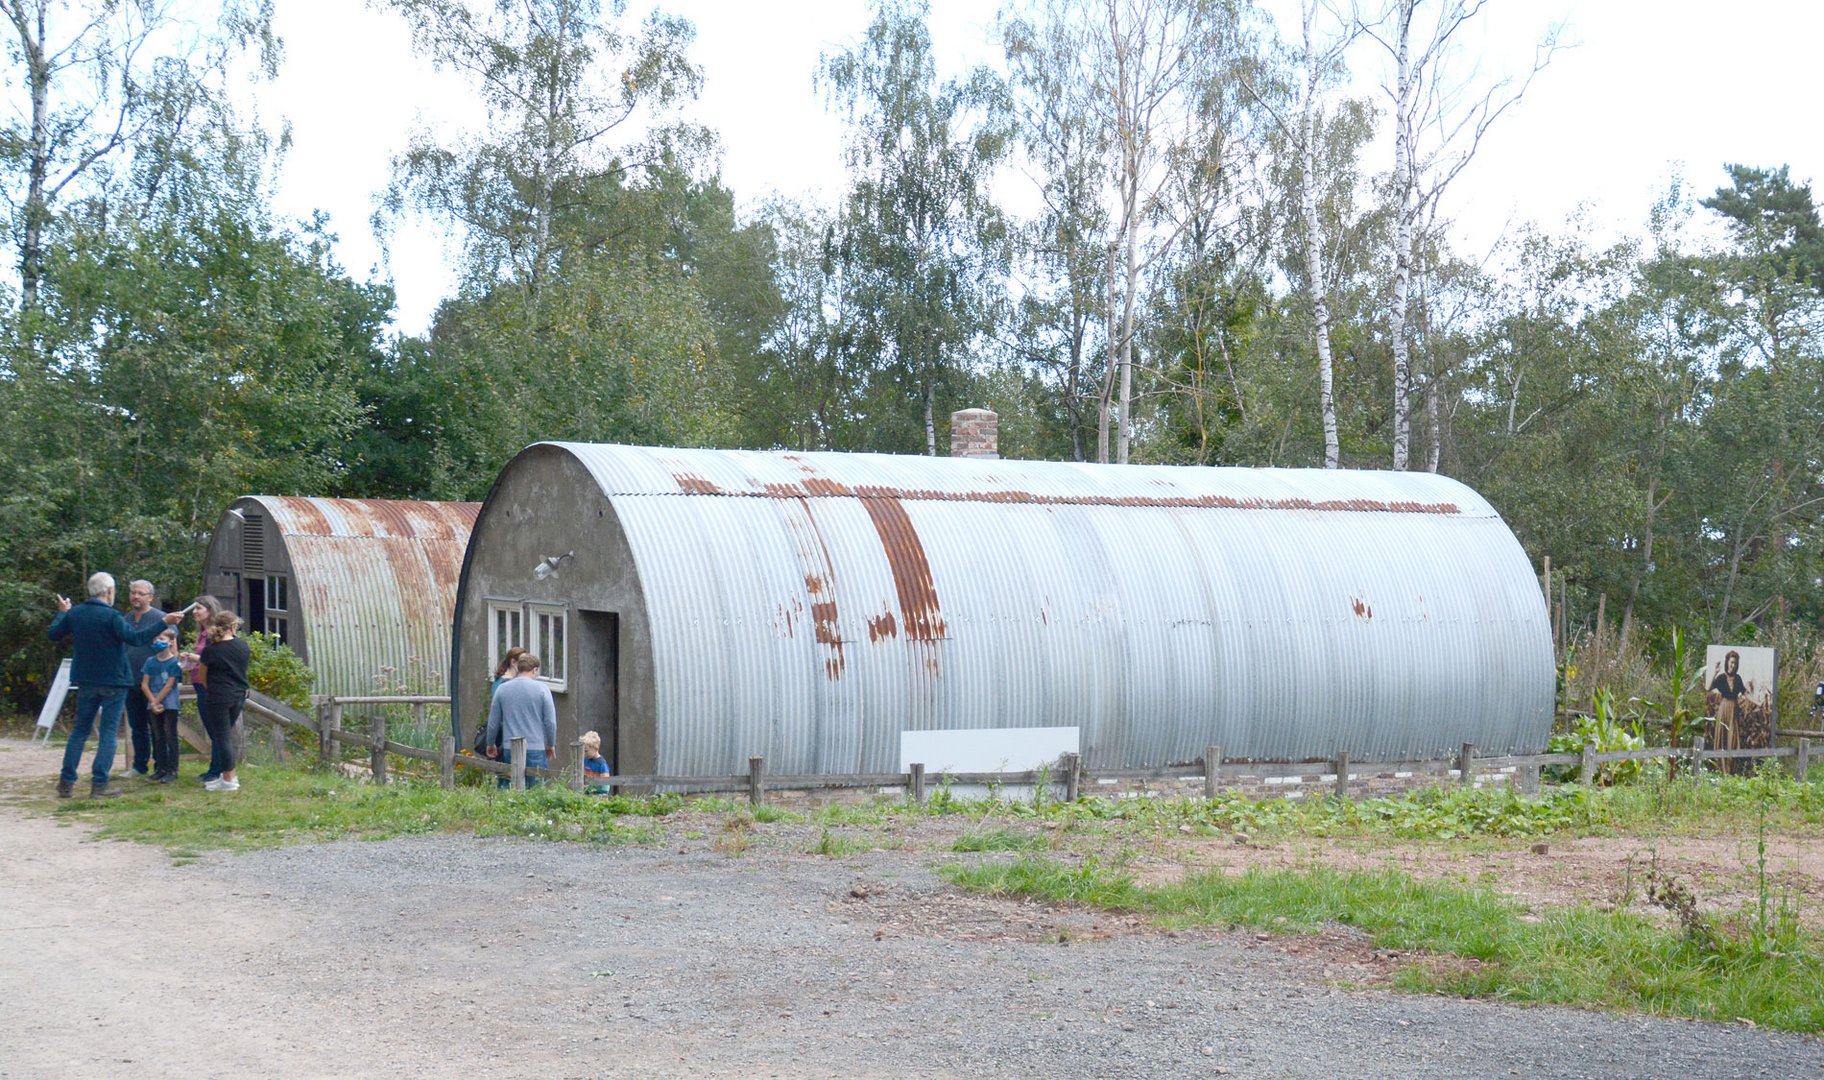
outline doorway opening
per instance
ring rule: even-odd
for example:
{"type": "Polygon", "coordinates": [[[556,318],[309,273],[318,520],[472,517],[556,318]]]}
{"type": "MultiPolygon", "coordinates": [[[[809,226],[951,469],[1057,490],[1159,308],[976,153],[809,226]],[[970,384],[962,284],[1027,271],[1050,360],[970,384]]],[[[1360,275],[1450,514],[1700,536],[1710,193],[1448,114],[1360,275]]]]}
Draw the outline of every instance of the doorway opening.
{"type": "Polygon", "coordinates": [[[574,667],[569,676],[568,685],[575,704],[576,733],[595,730],[602,740],[601,751],[612,772],[618,775],[621,771],[618,698],[619,612],[578,610],[578,626],[574,633],[574,667]]]}

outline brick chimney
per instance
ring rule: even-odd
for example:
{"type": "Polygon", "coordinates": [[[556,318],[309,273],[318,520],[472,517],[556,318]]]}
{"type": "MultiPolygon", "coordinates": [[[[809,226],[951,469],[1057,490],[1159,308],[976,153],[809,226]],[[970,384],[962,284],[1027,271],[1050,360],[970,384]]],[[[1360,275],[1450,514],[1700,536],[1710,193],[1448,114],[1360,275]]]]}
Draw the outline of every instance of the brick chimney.
{"type": "Polygon", "coordinates": [[[954,457],[965,457],[998,459],[998,414],[987,409],[965,409],[952,414],[950,420],[950,454],[954,457]]]}

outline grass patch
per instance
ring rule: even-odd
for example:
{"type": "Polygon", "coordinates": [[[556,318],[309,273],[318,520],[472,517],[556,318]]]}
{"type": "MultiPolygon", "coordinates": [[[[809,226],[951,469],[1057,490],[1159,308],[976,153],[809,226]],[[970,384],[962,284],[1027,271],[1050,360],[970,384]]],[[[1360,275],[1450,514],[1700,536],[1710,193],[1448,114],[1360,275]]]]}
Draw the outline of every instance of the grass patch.
{"type": "Polygon", "coordinates": [[[846,835],[834,832],[828,827],[822,829],[818,841],[810,847],[810,853],[830,857],[841,857],[868,852],[879,846],[874,840],[846,835]]]}
{"type": "Polygon", "coordinates": [[[1395,981],[1401,988],[1517,1001],[1618,1009],[1730,1022],[1743,1017],[1763,1026],[1799,1032],[1824,1031],[1824,1001],[1815,990],[1824,983],[1824,943],[1787,921],[1772,934],[1755,933],[1745,917],[1735,920],[1733,929],[1701,936],[1661,926],[1636,914],[1579,905],[1533,915],[1517,902],[1485,889],[1421,881],[1396,871],[1256,870],[1235,877],[1207,873],[1151,889],[1091,860],[1075,866],[1031,857],[1010,864],[946,867],[944,875],[964,888],[1142,912],[1167,925],[1247,926],[1307,934],[1332,923],[1360,927],[1378,947],[1474,958],[1479,965],[1412,964],[1395,981]]]}
{"type": "Polygon", "coordinates": [[[652,844],[660,841],[660,830],[640,819],[672,813],[684,805],[677,797],[588,796],[549,784],[519,794],[490,787],[460,787],[446,792],[432,784],[398,783],[379,788],[310,766],[247,765],[241,770],[242,790],[232,794],[213,794],[187,779],[169,786],[128,786],[129,797],[103,802],[83,800],[57,804],[55,812],[95,824],[100,837],[132,840],[165,847],[175,859],[188,860],[209,849],[244,850],[292,843],[341,839],[377,839],[448,832],[615,844],[652,844]]]}
{"type": "Polygon", "coordinates": [[[964,833],[953,842],[952,850],[959,852],[1019,851],[1044,851],[1050,847],[1044,836],[1005,829],[979,829],[964,833]]]}
{"type": "Polygon", "coordinates": [[[1813,831],[1824,825],[1824,782],[1800,783],[1774,769],[1755,777],[1654,778],[1621,787],[1548,786],[1538,795],[1523,795],[1504,787],[1474,788],[1440,784],[1400,796],[1354,800],[1319,797],[1253,800],[1234,792],[1221,792],[1215,799],[1171,798],[1081,799],[1073,803],[1034,804],[1028,800],[933,798],[923,813],[960,815],[975,821],[1037,819],[1147,834],[1241,831],[1266,837],[1299,836],[1449,840],[1528,838],[1556,835],[1670,835],[1710,833],[1725,821],[1752,832],[1764,811],[1768,830],[1813,831]]]}

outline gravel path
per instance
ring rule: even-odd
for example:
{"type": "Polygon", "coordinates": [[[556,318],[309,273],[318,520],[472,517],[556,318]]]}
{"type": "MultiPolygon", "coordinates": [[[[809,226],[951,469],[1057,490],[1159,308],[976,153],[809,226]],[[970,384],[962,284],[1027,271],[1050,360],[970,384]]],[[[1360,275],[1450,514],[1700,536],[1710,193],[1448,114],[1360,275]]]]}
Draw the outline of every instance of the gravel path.
{"type": "MultiPolygon", "coordinates": [[[[1292,956],[1250,934],[1162,933],[1125,918],[961,895],[934,876],[930,852],[886,850],[837,859],[809,854],[804,831],[761,824],[744,852],[684,829],[664,848],[611,848],[452,837],[302,846],[174,864],[159,850],[95,842],[13,797],[0,811],[6,871],[0,878],[0,991],[12,1015],[0,1028],[0,1077],[79,1076],[117,1070],[137,1077],[434,1075],[779,1077],[1342,1076],[1716,1077],[1824,1075],[1824,1043],[1745,1028],[1340,989],[1326,981],[1321,956],[1292,956]]],[[[0,766],[20,766],[20,751],[0,753],[0,766]]]]}

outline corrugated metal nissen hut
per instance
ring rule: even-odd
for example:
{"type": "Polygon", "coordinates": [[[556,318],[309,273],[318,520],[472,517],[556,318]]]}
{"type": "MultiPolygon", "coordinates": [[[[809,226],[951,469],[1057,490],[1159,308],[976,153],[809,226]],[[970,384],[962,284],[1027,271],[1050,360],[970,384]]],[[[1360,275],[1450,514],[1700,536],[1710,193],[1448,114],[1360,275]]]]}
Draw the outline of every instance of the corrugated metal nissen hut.
{"type": "Polygon", "coordinates": [[[236,610],[250,628],[275,634],[291,646],[316,674],[315,694],[364,695],[384,690],[442,693],[446,687],[452,617],[462,562],[480,504],[302,497],[248,496],[236,500],[223,514],[212,537],[205,566],[204,587],[236,610]]]}
{"type": "Polygon", "coordinates": [[[514,643],[539,653],[559,704],[561,752],[585,729],[597,729],[618,773],[728,776],[762,754],[772,774],[902,771],[910,761],[961,770],[1031,767],[1062,749],[1079,750],[1088,769],[1192,763],[1213,743],[1232,758],[1317,759],[1343,750],[1359,761],[1444,756],[1472,741],[1484,755],[1542,750],[1549,730],[1554,681],[1547,612],[1526,554],[1490,504],[1459,482],[1425,473],[1096,465],[973,458],[723,451],[543,442],[525,449],[502,471],[477,521],[458,597],[454,694],[462,737],[483,717],[492,665],[514,643]]]}

